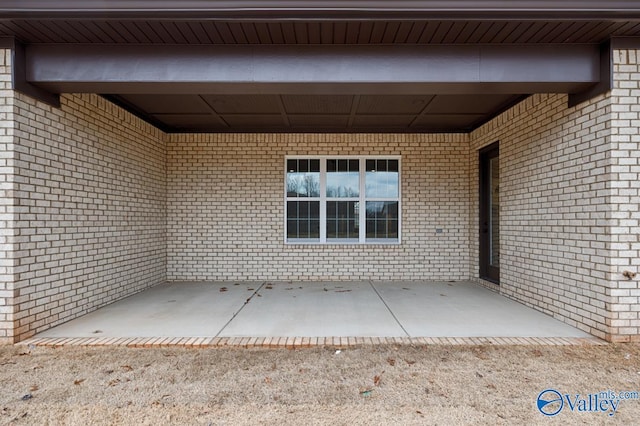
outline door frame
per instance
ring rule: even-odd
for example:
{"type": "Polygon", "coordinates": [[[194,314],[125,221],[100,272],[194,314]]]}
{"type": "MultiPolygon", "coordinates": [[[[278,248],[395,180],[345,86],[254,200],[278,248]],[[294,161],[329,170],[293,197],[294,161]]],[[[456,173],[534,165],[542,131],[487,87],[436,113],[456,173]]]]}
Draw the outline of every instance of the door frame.
{"type": "Polygon", "coordinates": [[[480,278],[499,285],[500,279],[500,268],[490,265],[490,252],[489,248],[491,243],[489,228],[489,223],[491,203],[490,192],[490,170],[489,168],[490,160],[494,158],[499,158],[499,142],[497,141],[479,150],[479,221],[478,225],[479,235],[479,274],[480,278]]]}

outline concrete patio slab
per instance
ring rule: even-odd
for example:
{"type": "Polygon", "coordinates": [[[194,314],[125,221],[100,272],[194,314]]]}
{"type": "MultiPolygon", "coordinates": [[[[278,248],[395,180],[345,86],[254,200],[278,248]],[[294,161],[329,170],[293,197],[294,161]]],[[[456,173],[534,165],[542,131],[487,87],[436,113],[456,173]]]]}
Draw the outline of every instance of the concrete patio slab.
{"type": "Polygon", "coordinates": [[[331,336],[392,337],[406,337],[407,335],[376,293],[369,282],[350,282],[338,283],[309,282],[305,283],[274,283],[263,286],[251,303],[247,304],[219,335],[224,337],[241,336],[269,336],[292,337],[298,336],[315,337],[331,336]]]}
{"type": "Polygon", "coordinates": [[[172,338],[189,342],[197,337],[222,339],[233,338],[291,338],[296,337],[317,338],[376,337],[385,338],[479,337],[552,338],[591,338],[588,334],[470,282],[443,283],[437,282],[300,282],[293,283],[172,282],[162,284],[37,335],[40,339],[97,339],[100,344],[112,338],[152,338],[157,340],[145,340],[145,344],[172,338]]]}
{"type": "Polygon", "coordinates": [[[173,282],[160,285],[127,298],[37,335],[44,337],[180,337],[215,336],[244,305],[245,301],[252,296],[262,283],[246,282],[239,283],[227,282],[223,283],[203,282],[173,282]]]}
{"type": "Polygon", "coordinates": [[[411,337],[540,337],[588,337],[590,335],[538,311],[532,309],[473,283],[463,282],[450,283],[436,282],[427,284],[416,282],[377,282],[372,285],[411,337]]]}

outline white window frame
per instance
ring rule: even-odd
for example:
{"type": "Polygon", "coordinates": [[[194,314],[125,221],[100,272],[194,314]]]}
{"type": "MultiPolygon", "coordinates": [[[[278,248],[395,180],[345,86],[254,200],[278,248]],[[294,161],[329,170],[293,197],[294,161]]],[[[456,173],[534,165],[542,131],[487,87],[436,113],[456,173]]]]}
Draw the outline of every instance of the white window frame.
{"type": "Polygon", "coordinates": [[[401,244],[402,228],[402,166],[401,155],[381,155],[349,156],[339,155],[333,156],[289,155],[284,158],[284,233],[284,243],[288,245],[352,245],[373,244],[396,245],[401,244]],[[327,160],[359,160],[359,198],[340,198],[339,201],[358,201],[363,212],[359,217],[359,239],[327,239],[326,232],[326,223],[327,201],[333,201],[339,199],[326,197],[327,160]],[[288,201],[320,201],[320,239],[287,239],[287,207],[288,201]],[[320,197],[304,197],[288,198],[287,193],[287,160],[316,160],[320,160],[320,197]],[[398,160],[398,198],[366,197],[366,160],[398,160]],[[398,239],[366,239],[366,202],[375,202],[378,201],[398,202],[398,239]]]}

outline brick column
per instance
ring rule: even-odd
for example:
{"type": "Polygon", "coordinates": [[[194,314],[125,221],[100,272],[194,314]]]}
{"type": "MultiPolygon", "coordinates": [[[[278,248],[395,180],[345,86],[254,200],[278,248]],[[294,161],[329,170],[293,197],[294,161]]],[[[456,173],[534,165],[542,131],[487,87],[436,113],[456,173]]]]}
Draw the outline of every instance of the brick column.
{"type": "Polygon", "coordinates": [[[610,340],[619,342],[640,341],[640,154],[640,50],[616,50],[614,54],[614,87],[611,93],[611,169],[610,177],[611,207],[610,229],[611,233],[610,286],[608,300],[610,340]]]}
{"type": "Polygon", "coordinates": [[[13,189],[14,185],[14,93],[12,89],[11,54],[11,49],[0,49],[0,344],[13,343],[14,339],[14,240],[15,233],[13,189]]]}

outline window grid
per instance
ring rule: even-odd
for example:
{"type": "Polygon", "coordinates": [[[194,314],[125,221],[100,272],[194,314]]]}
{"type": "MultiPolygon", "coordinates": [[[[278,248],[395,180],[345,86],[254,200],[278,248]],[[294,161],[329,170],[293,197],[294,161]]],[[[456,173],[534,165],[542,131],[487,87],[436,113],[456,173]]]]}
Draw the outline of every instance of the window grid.
{"type": "Polygon", "coordinates": [[[401,236],[401,184],[400,156],[369,156],[363,157],[343,156],[308,157],[286,157],[285,185],[287,185],[289,168],[293,161],[300,162],[319,160],[319,197],[306,197],[301,199],[287,191],[285,198],[286,221],[285,242],[295,244],[304,243],[327,244],[343,243],[354,244],[399,244],[401,236]],[[298,228],[296,235],[303,238],[292,238],[289,232],[291,215],[288,210],[291,201],[301,201],[318,202],[320,212],[318,221],[315,217],[309,217],[309,224],[319,224],[319,230],[304,234],[298,228]],[[358,190],[352,190],[353,185],[342,188],[327,188],[328,175],[332,173],[345,173],[346,181],[353,184],[354,177],[347,174],[357,168],[358,190]],[[374,196],[366,197],[368,180],[374,180],[376,184],[382,184],[382,192],[377,188],[374,196]],[[388,176],[394,176],[395,172],[395,178],[390,183],[385,180],[388,176]],[[390,194],[390,188],[395,188],[395,194],[390,194]],[[376,171],[377,176],[372,175],[376,171]]]}

